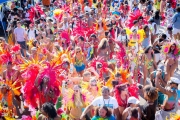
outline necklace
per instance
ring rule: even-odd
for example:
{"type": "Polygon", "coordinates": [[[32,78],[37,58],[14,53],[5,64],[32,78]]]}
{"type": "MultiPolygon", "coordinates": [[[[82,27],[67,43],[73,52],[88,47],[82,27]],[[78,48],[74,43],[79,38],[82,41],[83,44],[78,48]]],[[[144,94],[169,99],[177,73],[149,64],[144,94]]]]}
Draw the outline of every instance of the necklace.
{"type": "Polygon", "coordinates": [[[103,98],[104,106],[109,107],[110,97],[108,100],[108,104],[106,106],[105,102],[105,98],[104,100],[103,98]]]}

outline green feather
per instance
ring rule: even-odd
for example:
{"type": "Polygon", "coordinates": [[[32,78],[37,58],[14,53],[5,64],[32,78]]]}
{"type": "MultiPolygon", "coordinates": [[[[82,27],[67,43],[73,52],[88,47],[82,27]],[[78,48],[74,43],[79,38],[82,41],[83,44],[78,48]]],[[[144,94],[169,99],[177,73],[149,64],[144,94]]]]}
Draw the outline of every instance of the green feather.
{"type": "Polygon", "coordinates": [[[57,101],[56,105],[56,109],[58,109],[62,107],[62,97],[60,96],[57,101]]]}

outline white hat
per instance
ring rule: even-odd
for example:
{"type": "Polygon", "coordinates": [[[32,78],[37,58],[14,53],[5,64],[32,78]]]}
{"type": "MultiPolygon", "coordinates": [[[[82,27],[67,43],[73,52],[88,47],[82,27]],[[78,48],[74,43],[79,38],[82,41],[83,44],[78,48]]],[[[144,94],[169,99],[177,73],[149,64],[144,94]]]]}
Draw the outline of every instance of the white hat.
{"type": "Polygon", "coordinates": [[[180,84],[180,80],[179,79],[175,77],[171,77],[170,79],[171,83],[174,82],[172,83],[180,84]]]}
{"type": "Polygon", "coordinates": [[[133,97],[129,97],[127,103],[137,104],[141,103],[140,102],[137,98],[133,97]]]}

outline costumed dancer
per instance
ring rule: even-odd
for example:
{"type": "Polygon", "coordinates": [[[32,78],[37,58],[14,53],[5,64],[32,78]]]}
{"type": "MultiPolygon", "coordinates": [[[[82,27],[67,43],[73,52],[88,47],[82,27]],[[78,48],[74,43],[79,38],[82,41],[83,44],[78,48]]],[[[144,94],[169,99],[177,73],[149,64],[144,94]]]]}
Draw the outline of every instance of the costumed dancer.
{"type": "Polygon", "coordinates": [[[123,112],[127,106],[127,101],[129,97],[129,96],[133,96],[137,98],[138,100],[138,88],[135,86],[130,86],[126,83],[118,85],[117,85],[115,89],[115,97],[117,100],[119,107],[120,114],[122,115],[123,112]]]}
{"type": "Polygon", "coordinates": [[[89,82],[84,82],[82,81],[81,85],[83,89],[87,89],[90,93],[93,98],[94,99],[99,96],[101,95],[101,87],[102,85],[100,81],[99,81],[94,77],[95,78],[91,78],[89,82]]]}
{"type": "Polygon", "coordinates": [[[178,59],[180,54],[179,50],[180,51],[179,45],[175,43],[171,43],[169,44],[165,44],[167,45],[163,46],[163,54],[164,52],[166,56],[165,63],[165,71],[168,75],[167,80],[169,80],[174,74],[175,69],[178,67],[178,59]]]}
{"type": "Polygon", "coordinates": [[[34,64],[29,65],[27,69],[23,75],[22,76],[28,81],[26,81],[24,86],[23,86],[22,90],[25,100],[26,105],[27,105],[31,108],[36,108],[41,107],[43,103],[47,102],[51,102],[54,104],[55,104],[60,93],[60,91],[59,86],[61,85],[61,81],[57,79],[56,71],[58,71],[59,70],[61,66],[57,66],[53,63],[48,63],[44,64],[40,63],[38,65],[36,64],[32,65],[34,64]],[[43,65],[46,68],[42,69],[43,65]],[[41,69],[41,73],[40,71],[41,69]],[[32,99],[33,98],[35,99],[32,99]]]}
{"type": "Polygon", "coordinates": [[[15,69],[19,70],[19,65],[24,63],[25,59],[23,57],[20,52],[20,48],[21,50],[19,43],[18,45],[14,45],[11,49],[12,52],[10,52],[14,55],[12,55],[13,59],[12,60],[12,64],[17,68],[15,69]]]}
{"type": "Polygon", "coordinates": [[[109,29],[107,27],[104,19],[100,18],[97,22],[96,27],[97,34],[99,39],[100,40],[106,37],[104,33],[109,29]]]}
{"type": "Polygon", "coordinates": [[[72,59],[75,68],[76,68],[77,73],[78,73],[82,76],[84,70],[86,65],[86,59],[80,47],[76,47],[75,49],[75,53],[73,57],[73,61],[72,59]]]}
{"type": "Polygon", "coordinates": [[[141,60],[143,67],[143,74],[144,76],[143,81],[143,85],[146,85],[146,82],[147,76],[151,74],[154,70],[154,66],[156,66],[155,58],[154,55],[153,48],[150,46],[146,48],[144,52],[144,55],[142,57],[142,62],[141,60]]]}
{"type": "Polygon", "coordinates": [[[126,26],[127,26],[131,29],[133,27],[133,23],[134,21],[138,21],[138,29],[142,29],[142,28],[144,24],[148,24],[147,20],[145,19],[147,18],[144,18],[141,12],[139,11],[141,10],[136,10],[138,11],[132,12],[130,14],[128,20],[126,24],[126,26]]]}
{"type": "Polygon", "coordinates": [[[64,105],[68,114],[69,114],[70,120],[79,119],[80,119],[80,117],[84,109],[90,102],[90,101],[94,100],[91,97],[90,93],[82,88],[80,87],[82,86],[76,85],[75,85],[72,91],[70,88],[67,92],[67,94],[63,96],[63,99],[64,105]]]}
{"type": "Polygon", "coordinates": [[[157,78],[155,81],[156,87],[159,88],[157,89],[168,96],[166,97],[161,110],[157,111],[156,112],[155,119],[158,120],[170,119],[170,115],[174,113],[175,114],[177,110],[177,106],[176,104],[178,103],[177,99],[179,95],[178,88],[179,83],[180,85],[180,80],[178,78],[172,77],[171,76],[169,83],[169,85],[165,88],[160,85],[160,81],[161,83],[160,79],[157,78]]]}
{"type": "Polygon", "coordinates": [[[8,119],[16,120],[13,118],[17,117],[17,112],[15,106],[13,104],[13,99],[15,95],[15,94],[19,94],[19,91],[16,90],[20,88],[15,87],[16,83],[17,82],[13,83],[11,81],[7,81],[5,82],[1,82],[1,86],[0,101],[0,114],[1,112],[0,116],[4,118],[5,119],[10,120],[8,119]]]}
{"type": "Polygon", "coordinates": [[[107,61],[106,63],[102,57],[98,57],[96,58],[95,58],[91,61],[90,66],[91,66],[96,70],[99,75],[100,80],[103,80],[106,75],[107,77],[107,75],[109,71],[107,68],[108,66],[107,61]]]}

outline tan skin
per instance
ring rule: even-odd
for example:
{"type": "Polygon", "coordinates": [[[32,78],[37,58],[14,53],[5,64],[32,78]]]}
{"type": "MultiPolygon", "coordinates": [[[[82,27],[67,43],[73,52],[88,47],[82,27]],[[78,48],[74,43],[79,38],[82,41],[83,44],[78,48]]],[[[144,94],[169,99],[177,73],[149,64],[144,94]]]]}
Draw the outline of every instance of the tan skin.
{"type": "Polygon", "coordinates": [[[105,49],[101,49],[100,45],[101,45],[103,40],[102,39],[98,46],[98,55],[99,57],[103,57],[105,61],[109,60],[110,51],[110,47],[108,43],[108,41],[106,41],[103,42],[104,45],[105,43],[106,42],[106,48],[105,49]]]}
{"type": "MultiPolygon", "coordinates": [[[[44,92],[44,91],[46,88],[49,81],[49,77],[48,76],[44,76],[43,80],[42,91],[40,85],[38,85],[38,81],[40,76],[40,74],[39,74],[36,79],[35,82],[35,86],[38,88],[39,92],[43,92],[45,95],[46,99],[47,102],[50,102],[47,100],[49,97],[53,98],[54,94],[54,92],[52,91],[50,91],[51,89],[48,91],[47,90],[45,94],[44,92]]],[[[39,105],[40,103],[40,107],[42,107],[42,104],[44,104],[40,101],[39,105]]]]}
{"type": "MultiPolygon", "coordinates": [[[[143,85],[146,85],[146,81],[148,74],[149,76],[152,71],[153,73],[154,68],[152,65],[148,70],[147,66],[148,67],[145,63],[145,65],[143,65],[143,74],[144,76],[143,85]]],[[[151,54],[153,50],[151,47],[148,52],[149,53],[143,54],[145,55],[141,57],[144,59],[141,59],[145,62],[148,58],[148,60],[153,60],[153,63],[155,66],[156,62],[155,64],[155,59],[153,58],[151,54]]]]}
{"type": "MultiPolygon", "coordinates": [[[[83,53],[80,52],[82,52],[80,48],[79,48],[75,50],[75,55],[72,60],[75,65],[76,60],[82,60],[83,59],[82,63],[83,62],[86,66],[86,59],[83,53]]],[[[82,75],[84,71],[82,71],[79,73],[82,77],[82,75]]]]}
{"type": "Polygon", "coordinates": [[[103,24],[102,20],[101,18],[98,22],[98,26],[99,26],[97,30],[97,34],[99,39],[102,40],[100,39],[105,38],[105,34],[104,33],[105,31],[103,27],[104,23],[103,24]]]}
{"type": "Polygon", "coordinates": [[[20,62],[22,63],[16,63],[19,64],[24,63],[25,59],[21,56],[20,52],[16,53],[15,56],[14,63],[18,62],[16,61],[20,62]]]}
{"type": "Polygon", "coordinates": [[[0,39],[0,48],[2,48],[2,50],[6,50],[9,51],[10,50],[10,46],[5,42],[5,40],[0,39]]]}
{"type": "Polygon", "coordinates": [[[96,76],[91,76],[91,74],[87,75],[83,75],[82,77],[73,77],[71,76],[72,75],[68,76],[68,80],[69,79],[75,84],[80,84],[80,81],[83,80],[85,82],[89,82],[91,78],[95,77],[97,80],[99,77],[99,75],[93,67],[89,68],[85,70],[88,71],[94,74],[96,76]]]}
{"type": "MultiPolygon", "coordinates": [[[[166,56],[165,65],[166,71],[168,75],[168,78],[167,78],[169,81],[170,77],[173,77],[175,69],[178,67],[178,59],[177,58],[175,59],[168,56],[166,56]]],[[[173,51],[175,49],[175,45],[173,45],[175,44],[171,45],[170,49],[173,51]]]]}
{"type": "Polygon", "coordinates": [[[11,65],[7,65],[7,71],[6,69],[3,73],[3,80],[9,80],[16,81],[17,80],[19,76],[19,72],[11,67],[13,66],[11,65]],[[6,78],[8,75],[10,78],[6,78]],[[10,76],[11,76],[12,77],[10,77],[10,76]]]}
{"type": "MultiPolygon", "coordinates": [[[[121,95],[120,96],[122,101],[126,101],[127,100],[128,92],[128,88],[125,88],[122,92],[121,90],[121,95]]],[[[125,107],[119,106],[119,110],[121,117],[123,113],[123,112],[125,109],[125,107]]]]}
{"type": "MultiPolygon", "coordinates": [[[[173,96],[176,97],[177,96],[176,91],[172,91],[165,88],[160,85],[160,81],[161,83],[160,78],[156,78],[155,80],[156,86],[159,90],[161,92],[164,94],[166,94],[168,97],[169,98],[173,96]]],[[[170,105],[166,102],[164,105],[164,109],[172,109],[171,105],[170,105]]],[[[176,90],[178,86],[175,84],[171,84],[170,87],[172,88],[176,88],[176,90]]]]}
{"type": "MultiPolygon", "coordinates": [[[[158,80],[160,80],[163,87],[165,87],[167,83],[168,82],[164,81],[166,80],[167,76],[167,74],[165,74],[165,80],[164,79],[163,81],[162,75],[162,71],[161,70],[157,70],[156,75],[156,77],[154,77],[154,73],[152,72],[150,75],[150,77],[151,83],[155,83],[155,79],[158,78],[160,79],[158,80]]],[[[153,85],[152,84],[152,86],[153,86],[153,85]]]]}
{"type": "MultiPolygon", "coordinates": [[[[137,108],[138,110],[139,115],[141,115],[141,111],[139,107],[138,108],[136,104],[132,104],[130,105],[131,106],[126,108],[125,110],[123,111],[123,113],[122,113],[122,120],[127,120],[127,118],[129,114],[129,111],[131,111],[132,108],[137,108]]],[[[140,117],[140,116],[139,116],[140,117]]]]}
{"type": "Polygon", "coordinates": [[[98,97],[98,92],[97,81],[92,81],[94,82],[90,82],[88,89],[88,91],[92,94],[94,98],[98,97]]]}
{"type": "MultiPolygon", "coordinates": [[[[1,92],[6,100],[7,102],[7,96],[6,98],[7,94],[11,94],[9,93],[7,92],[10,92],[12,93],[12,98],[14,98],[14,96],[15,96],[13,91],[12,90],[12,89],[7,86],[2,88],[1,87],[1,92]],[[6,87],[7,87],[7,88],[6,89],[6,87]],[[8,91],[8,89],[9,89],[9,90],[8,91]]],[[[14,108],[13,104],[12,102],[12,106],[8,106],[8,110],[9,109],[13,111],[13,113],[17,114],[16,111],[17,113],[15,106],[14,108]]]]}
{"type": "MultiPolygon", "coordinates": [[[[153,26],[152,26],[155,32],[153,33],[155,33],[154,35],[151,31],[151,44],[153,44],[155,39],[156,39],[157,35],[156,36],[157,26],[156,24],[153,26]]],[[[151,24],[152,24],[152,22],[148,22],[151,24]]]]}
{"type": "Polygon", "coordinates": [[[80,104],[81,103],[83,105],[81,106],[77,106],[73,108],[67,109],[66,113],[71,115],[72,113],[72,116],[76,116],[76,118],[70,117],[72,120],[80,120],[80,117],[82,113],[81,111],[83,107],[85,107],[82,100],[81,95],[80,88],[77,86],[75,86],[74,89],[74,95],[75,95],[74,99],[75,97],[74,102],[76,104],[80,104]],[[81,102],[79,103],[77,102],[81,102]],[[78,111],[80,112],[77,112],[78,111]]]}
{"type": "MultiPolygon", "coordinates": [[[[157,44],[162,45],[166,42],[165,41],[159,42],[158,40],[154,42],[153,45],[153,49],[158,51],[158,48],[157,50],[156,45],[159,45],[157,44]]],[[[157,65],[162,61],[159,61],[155,64],[157,65]]],[[[163,39],[163,38],[162,37],[162,39],[163,39]]]]}

